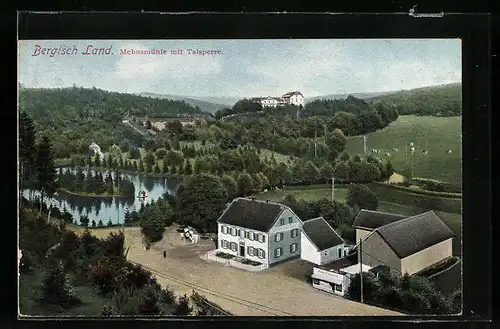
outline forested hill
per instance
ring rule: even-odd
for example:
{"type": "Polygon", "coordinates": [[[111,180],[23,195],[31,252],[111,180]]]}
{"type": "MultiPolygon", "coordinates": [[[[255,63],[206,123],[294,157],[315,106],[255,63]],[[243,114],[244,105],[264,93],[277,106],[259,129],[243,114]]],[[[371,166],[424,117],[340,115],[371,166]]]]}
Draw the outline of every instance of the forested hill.
{"type": "Polygon", "coordinates": [[[462,86],[460,82],[451,84],[435,86],[399,91],[389,94],[377,96],[367,99],[370,101],[381,101],[393,105],[397,108],[400,115],[410,115],[451,116],[462,115],[462,86]]]}
{"type": "Polygon", "coordinates": [[[126,114],[141,116],[147,115],[151,117],[186,117],[204,115],[203,111],[184,102],[165,99],[157,99],[130,94],[111,92],[93,88],[89,89],[72,87],[61,89],[41,89],[19,88],[19,109],[26,111],[34,122],[37,130],[48,134],[53,142],[54,150],[59,157],[80,150],[86,150],[92,140],[105,147],[126,139],[130,139],[134,137],[129,128],[121,125],[121,121],[126,114]]]}

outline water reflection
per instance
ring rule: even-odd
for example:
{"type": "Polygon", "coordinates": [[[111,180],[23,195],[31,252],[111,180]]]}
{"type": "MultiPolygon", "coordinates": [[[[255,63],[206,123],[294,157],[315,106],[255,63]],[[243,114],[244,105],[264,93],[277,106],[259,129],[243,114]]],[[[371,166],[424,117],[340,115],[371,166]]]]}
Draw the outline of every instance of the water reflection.
{"type": "MultiPolygon", "coordinates": [[[[114,224],[123,224],[125,211],[139,210],[141,206],[141,201],[135,197],[131,198],[123,197],[90,197],[73,195],[63,191],[58,191],[56,195],[52,198],[45,198],[44,203],[48,206],[53,206],[58,207],[62,212],[65,208],[71,214],[78,225],[82,216],[88,216],[91,223],[93,219],[97,223],[101,220],[105,225],[109,220],[114,224]]],[[[154,200],[156,200],[166,192],[173,195],[181,179],[171,178],[168,179],[156,177],[146,176],[139,174],[124,174],[119,175],[128,179],[134,184],[136,195],[142,190],[146,190],[147,198],[145,202],[147,204],[154,200]]],[[[27,199],[29,195],[29,190],[25,190],[22,195],[27,199]]],[[[34,192],[35,197],[39,197],[39,192],[34,192]]],[[[111,172],[114,179],[117,173],[111,172]]],[[[109,173],[104,170],[103,174],[109,173]]]]}

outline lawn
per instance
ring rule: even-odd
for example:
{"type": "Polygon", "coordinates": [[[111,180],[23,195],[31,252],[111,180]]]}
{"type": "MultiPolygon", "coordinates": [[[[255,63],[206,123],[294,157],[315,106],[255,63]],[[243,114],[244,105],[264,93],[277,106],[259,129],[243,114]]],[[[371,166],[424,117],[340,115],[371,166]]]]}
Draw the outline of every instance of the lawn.
{"type": "MultiPolygon", "coordinates": [[[[281,190],[262,192],[254,196],[258,199],[263,200],[275,201],[274,202],[283,200],[287,195],[293,195],[297,199],[302,199],[306,201],[311,201],[320,199],[325,198],[331,199],[331,186],[329,187],[326,185],[313,185],[309,186],[304,186],[292,187],[286,186],[281,190]]],[[[344,203],[347,190],[343,188],[336,188],[334,192],[334,199],[344,203]]]]}
{"type": "Polygon", "coordinates": [[[73,316],[77,315],[95,316],[99,316],[104,305],[110,302],[110,299],[104,298],[98,295],[96,290],[90,286],[74,286],[74,293],[81,299],[82,303],[70,309],[65,310],[57,306],[53,306],[40,302],[41,294],[41,283],[43,275],[39,270],[35,269],[32,274],[21,274],[19,280],[19,304],[20,314],[27,316],[73,316]]]}
{"type": "MultiPolygon", "coordinates": [[[[400,172],[407,168],[411,168],[411,156],[406,147],[410,142],[414,142],[415,150],[413,157],[413,176],[434,179],[448,182],[456,186],[462,186],[462,140],[461,127],[462,121],[461,117],[404,116],[400,116],[397,120],[384,129],[367,135],[367,149],[368,153],[373,149],[381,150],[379,154],[385,158],[385,153],[390,153],[390,158],[396,170],[400,172]],[[451,154],[446,153],[451,149],[451,154]],[[392,149],[398,148],[397,152],[392,149]],[[428,153],[424,154],[425,149],[428,153]]],[[[363,153],[363,140],[362,136],[348,137],[346,149],[351,155],[363,153]]]]}

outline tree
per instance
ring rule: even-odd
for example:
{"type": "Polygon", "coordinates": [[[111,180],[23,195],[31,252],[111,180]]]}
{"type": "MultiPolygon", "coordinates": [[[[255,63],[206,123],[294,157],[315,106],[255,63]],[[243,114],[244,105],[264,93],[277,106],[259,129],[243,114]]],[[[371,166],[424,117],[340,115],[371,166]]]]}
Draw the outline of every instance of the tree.
{"type": "Polygon", "coordinates": [[[177,150],[171,150],[169,151],[168,151],[164,159],[164,164],[174,166],[178,166],[182,165],[184,160],[184,156],[182,152],[177,150]]]}
{"type": "Polygon", "coordinates": [[[238,193],[238,188],[237,184],[235,180],[232,176],[228,175],[224,175],[221,179],[221,181],[225,188],[229,199],[232,199],[236,197],[238,193]]]}
{"type": "Polygon", "coordinates": [[[334,175],[334,168],[327,162],[326,161],[320,169],[321,176],[324,180],[329,181],[334,175]]]}
{"type": "Polygon", "coordinates": [[[238,180],[238,194],[241,196],[246,196],[253,192],[254,186],[254,181],[251,175],[245,171],[239,175],[238,180]]]}
{"type": "Polygon", "coordinates": [[[155,154],[156,158],[161,159],[162,159],[166,156],[167,152],[168,152],[166,148],[160,148],[156,150],[154,154],[155,154]]]}
{"type": "Polygon", "coordinates": [[[116,266],[108,260],[101,260],[96,263],[91,265],[89,270],[91,280],[97,287],[101,295],[105,296],[117,289],[119,282],[116,282],[116,278],[117,272],[116,266]]]}
{"type": "MultiPolygon", "coordinates": [[[[148,205],[141,214],[141,219],[139,223],[146,245],[149,245],[162,240],[165,230],[166,222],[165,218],[171,214],[161,212],[166,210],[164,209],[160,210],[160,208],[156,205],[152,206],[148,205]]],[[[168,209],[170,212],[171,210],[169,207],[168,209]]]]}
{"type": "Polygon", "coordinates": [[[361,209],[374,210],[378,209],[378,201],[377,197],[366,185],[356,184],[351,184],[348,188],[346,199],[346,203],[351,207],[355,205],[359,206],[361,209]]]}
{"type": "Polygon", "coordinates": [[[49,303],[59,305],[64,308],[68,308],[81,302],[75,295],[68,275],[64,271],[63,265],[62,261],[58,261],[48,271],[43,279],[41,287],[43,299],[49,303]]]}
{"type": "Polygon", "coordinates": [[[147,284],[142,288],[141,295],[138,308],[139,308],[139,313],[143,315],[148,315],[150,316],[155,315],[159,315],[163,314],[161,307],[161,302],[160,291],[150,284],[147,284]]]}
{"type": "MultiPolygon", "coordinates": [[[[43,204],[43,199],[45,195],[50,195],[55,192],[56,184],[56,178],[57,176],[54,164],[54,159],[52,151],[52,147],[49,139],[45,134],[41,140],[38,146],[38,151],[36,155],[36,165],[37,181],[41,194],[41,201],[43,204]]],[[[41,213],[41,207],[40,210],[41,213]]]]}
{"type": "Polygon", "coordinates": [[[343,161],[338,161],[335,166],[334,171],[334,176],[342,182],[342,183],[349,180],[350,175],[349,170],[349,166],[347,162],[343,161]]]}
{"type": "Polygon", "coordinates": [[[346,144],[346,140],[345,136],[344,136],[337,131],[333,131],[333,132],[328,135],[327,134],[326,142],[327,146],[331,149],[329,150],[333,150],[338,153],[337,154],[337,155],[344,151],[346,144]]]}
{"type": "Polygon", "coordinates": [[[180,186],[177,192],[176,199],[176,208],[179,212],[179,217],[183,219],[187,224],[192,226],[205,232],[214,232],[218,229],[216,221],[224,209],[227,199],[227,193],[225,188],[218,177],[207,174],[200,174],[188,177],[180,186]]]}
{"type": "Polygon", "coordinates": [[[20,123],[19,130],[19,147],[20,169],[22,181],[23,184],[27,180],[34,178],[35,170],[36,151],[35,138],[35,130],[34,123],[25,111],[20,111],[19,122],[20,123]]]}

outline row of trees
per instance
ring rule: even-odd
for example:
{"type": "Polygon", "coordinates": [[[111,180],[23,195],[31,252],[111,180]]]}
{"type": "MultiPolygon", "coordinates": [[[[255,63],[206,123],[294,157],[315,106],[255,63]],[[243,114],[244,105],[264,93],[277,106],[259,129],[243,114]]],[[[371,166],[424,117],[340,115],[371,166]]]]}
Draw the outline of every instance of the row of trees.
{"type": "Polygon", "coordinates": [[[73,169],[67,168],[62,168],[58,175],[58,180],[59,186],[72,192],[82,192],[100,195],[104,194],[111,195],[119,195],[131,197],[135,196],[135,188],[133,183],[118,172],[113,175],[109,171],[106,175],[98,171],[94,172],[90,170],[84,171],[80,168],[73,169]]]}
{"type": "Polygon", "coordinates": [[[56,170],[54,164],[54,156],[52,150],[52,145],[47,135],[43,135],[37,142],[35,125],[30,117],[25,111],[20,111],[19,142],[20,178],[20,194],[25,189],[29,188],[32,192],[36,190],[40,191],[42,204],[45,196],[50,195],[55,192],[57,187],[56,178],[56,170]]]}
{"type": "MultiPolygon", "coordinates": [[[[381,273],[377,278],[372,272],[365,272],[363,275],[363,295],[364,301],[371,304],[394,309],[412,314],[430,314],[434,315],[451,314],[458,314],[462,311],[461,302],[461,291],[459,290],[448,296],[443,295],[428,279],[415,275],[410,276],[406,274],[402,276],[395,276],[388,273],[381,273]]],[[[361,288],[360,285],[360,275],[358,273],[352,280],[347,292],[347,297],[353,300],[359,301],[361,288]]]]}

